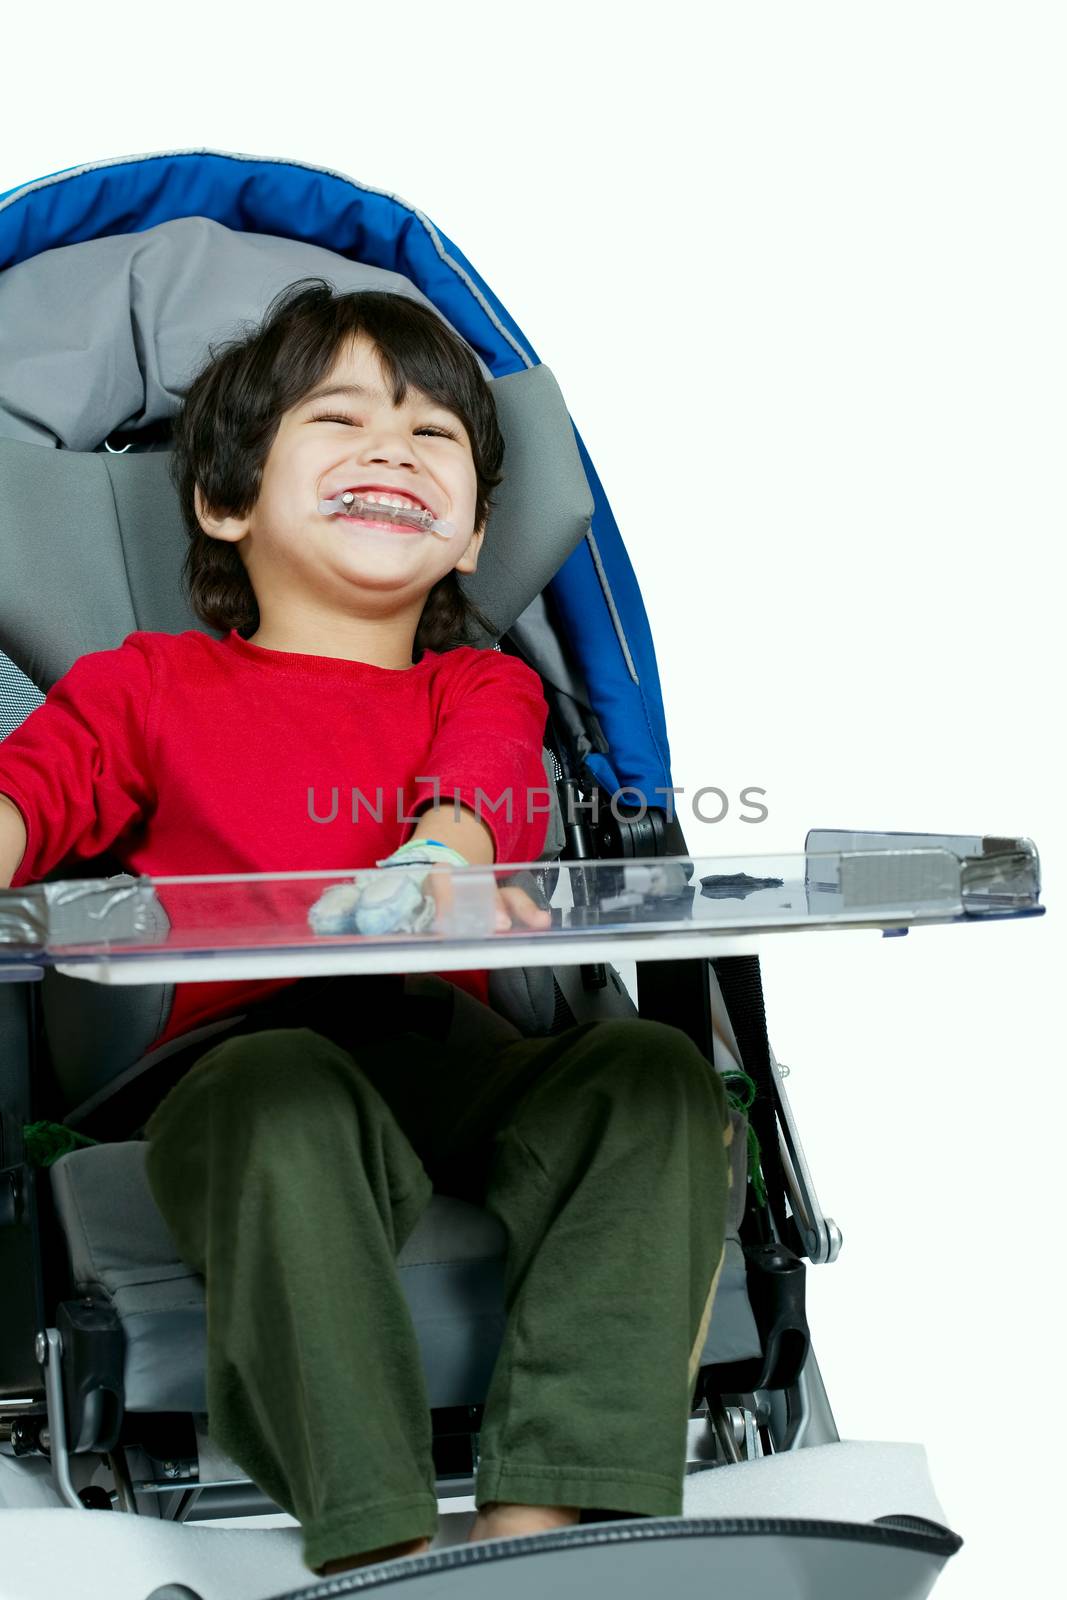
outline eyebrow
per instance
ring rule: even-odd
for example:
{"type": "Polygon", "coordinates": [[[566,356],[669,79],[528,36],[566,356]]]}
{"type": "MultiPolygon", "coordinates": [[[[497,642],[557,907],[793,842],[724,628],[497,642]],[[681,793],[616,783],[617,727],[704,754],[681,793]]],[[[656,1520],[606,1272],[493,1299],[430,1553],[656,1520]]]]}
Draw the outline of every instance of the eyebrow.
{"type": "MultiPolygon", "coordinates": [[[[301,408],[316,401],[332,396],[363,397],[381,401],[392,398],[379,389],[369,389],[361,385],[353,383],[342,385],[326,385],[312,391],[301,403],[301,408]]],[[[425,406],[430,409],[435,409],[452,415],[450,408],[429,397],[425,397],[425,406]]]]}
{"type": "Polygon", "coordinates": [[[364,386],[356,384],[346,385],[327,385],[316,389],[306,396],[303,404],[308,404],[315,400],[335,395],[364,396],[379,399],[385,398],[382,390],[369,390],[364,386]]]}

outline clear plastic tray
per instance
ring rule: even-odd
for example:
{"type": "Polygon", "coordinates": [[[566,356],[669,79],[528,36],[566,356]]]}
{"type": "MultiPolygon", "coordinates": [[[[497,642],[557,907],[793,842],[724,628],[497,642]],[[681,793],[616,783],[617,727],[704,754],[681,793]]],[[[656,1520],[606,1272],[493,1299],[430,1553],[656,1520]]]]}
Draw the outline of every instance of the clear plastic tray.
{"type": "Polygon", "coordinates": [[[93,878],[0,891],[0,976],[13,980],[40,976],[46,966],[106,983],[187,981],[339,971],[456,970],[727,953],[730,939],[787,931],[867,927],[898,934],[911,926],[1041,914],[1039,857],[1031,840],[972,836],[851,833],[820,829],[809,834],[804,853],[725,857],[693,857],[434,869],[435,920],[423,933],[316,934],[307,914],[326,888],[352,879],[349,872],[93,878]],[[551,915],[543,929],[515,921],[507,931],[496,930],[497,889],[517,885],[551,915]]]}

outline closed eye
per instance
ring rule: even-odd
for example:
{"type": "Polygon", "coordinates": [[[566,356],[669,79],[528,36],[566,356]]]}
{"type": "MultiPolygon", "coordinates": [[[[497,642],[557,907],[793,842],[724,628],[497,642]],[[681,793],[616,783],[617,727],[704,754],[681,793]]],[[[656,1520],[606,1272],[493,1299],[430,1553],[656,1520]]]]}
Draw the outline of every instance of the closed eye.
{"type": "MultiPolygon", "coordinates": [[[[349,417],[339,414],[320,414],[309,419],[314,422],[335,422],[353,425],[349,417]]],[[[455,439],[456,435],[449,430],[425,425],[415,430],[416,433],[428,433],[441,437],[455,439]]]]}

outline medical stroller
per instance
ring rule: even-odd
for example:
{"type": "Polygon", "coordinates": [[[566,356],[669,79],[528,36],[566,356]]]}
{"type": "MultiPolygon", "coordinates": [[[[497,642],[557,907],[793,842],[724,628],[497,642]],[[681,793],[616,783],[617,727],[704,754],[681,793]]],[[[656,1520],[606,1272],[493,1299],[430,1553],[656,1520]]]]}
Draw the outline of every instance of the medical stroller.
{"type": "MultiPolygon", "coordinates": [[[[303,163],[194,151],[107,161],[57,173],[0,197],[0,737],[19,723],[80,654],[115,647],[135,628],[177,632],[201,626],[179,586],[185,539],[166,469],[170,419],[208,344],[258,320],[274,293],[295,279],[321,275],[341,291],[384,288],[428,302],[472,347],[493,385],[507,448],[507,477],[469,593],[495,625],[484,645],[517,653],[541,674],[550,711],[545,764],[557,797],[670,787],[668,747],[653,648],[636,583],[602,488],[551,375],[474,268],[425,216],[396,197],[303,163]]],[[[0,1505],[6,1512],[5,1560],[65,1537],[84,1551],[78,1593],[91,1596],[103,1560],[108,1595],[181,1594],[266,1596],[311,1585],[292,1529],[224,1532],[214,1522],[278,1510],[211,1442],[204,1394],[204,1285],[178,1257],[146,1184],[140,1128],[166,1082],[167,1047],[147,1054],[174,997],[168,985],[106,989],[47,969],[41,981],[0,983],[0,1278],[0,1505]],[[99,1141],[37,1167],[23,1151],[23,1127],[49,1117],[99,1141]]],[[[811,1345],[804,1309],[804,1260],[831,1262],[841,1238],[779,1153],[789,1109],[765,1034],[757,957],[647,963],[638,973],[639,1013],[686,1029],[719,1072],[742,1066],[757,1086],[750,1113],[762,1164],[749,1174],[745,1115],[735,1110],[733,1207],[726,1256],[692,1405],[685,1517],[587,1525],[508,1542],[503,1557],[483,1546],[440,1548],[381,1572],[405,1593],[464,1594],[476,1579],[484,1593],[627,1592],[625,1582],[691,1594],[921,1597],[961,1541],[943,1525],[919,1447],[840,1442],[811,1345]]],[[[437,1195],[397,1263],[426,1366],[441,1503],[473,1492],[478,1422],[503,1327],[502,1229],[492,1215],[437,1195]]],[[[604,965],[493,972],[490,1002],[525,1033],[548,1033],[588,1019],[639,1014],[617,971],[604,965]]],[[[596,830],[554,814],[542,869],[550,880],[555,859],[685,856],[683,831],[664,809],[604,805],[596,830]]],[[[53,879],[109,877],[121,864],[104,858],[56,869],[53,879]]],[[[374,1581],[366,1570],[330,1580],[335,1594],[374,1581]]],[[[617,1373],[617,1404],[626,1404],[626,1373],[617,1373]]],[[[199,1031],[224,1037],[233,1017],[199,1031]]]]}

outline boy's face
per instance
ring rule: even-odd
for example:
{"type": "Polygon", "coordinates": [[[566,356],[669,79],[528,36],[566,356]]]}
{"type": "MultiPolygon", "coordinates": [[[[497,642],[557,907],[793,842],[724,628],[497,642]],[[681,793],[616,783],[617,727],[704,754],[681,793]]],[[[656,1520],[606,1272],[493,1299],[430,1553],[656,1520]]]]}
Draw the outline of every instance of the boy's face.
{"type": "Polygon", "coordinates": [[[402,406],[394,407],[374,345],[362,335],[343,349],[331,371],[306,398],[283,416],[266,461],[257,503],[244,518],[216,518],[208,514],[197,487],[195,508],[206,533],[238,543],[258,599],[292,597],[295,589],[343,605],[355,592],[400,609],[423,597],[448,571],[474,572],[484,532],[474,530],[477,483],[470,441],[461,420],[454,414],[410,387],[402,406]],[[452,538],[319,513],[318,500],[369,487],[408,495],[456,528],[452,538]]]}

